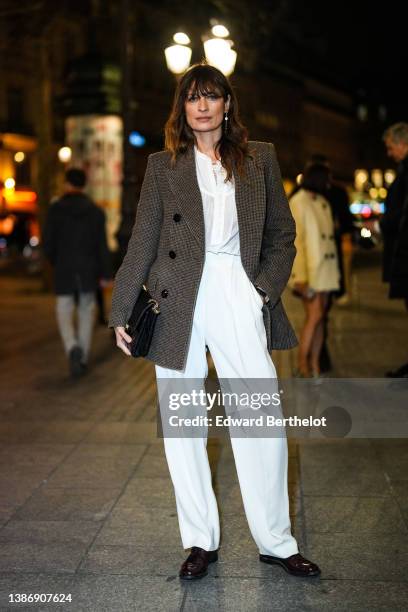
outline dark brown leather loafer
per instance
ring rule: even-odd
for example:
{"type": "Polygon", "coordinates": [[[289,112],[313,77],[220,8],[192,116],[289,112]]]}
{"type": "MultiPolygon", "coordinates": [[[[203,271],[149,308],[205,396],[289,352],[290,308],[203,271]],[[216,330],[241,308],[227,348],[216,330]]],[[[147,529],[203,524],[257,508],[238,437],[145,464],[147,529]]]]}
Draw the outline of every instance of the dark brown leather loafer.
{"type": "Polygon", "coordinates": [[[192,547],[189,555],[182,565],[179,573],[180,579],[190,580],[205,577],[207,573],[208,564],[218,560],[218,551],[206,551],[199,547],[192,547]]]}
{"type": "Polygon", "coordinates": [[[318,566],[314,563],[305,559],[299,552],[287,558],[282,558],[261,554],[259,555],[260,561],[269,564],[274,564],[282,566],[287,572],[293,575],[303,577],[312,577],[320,575],[321,572],[318,566]]]}

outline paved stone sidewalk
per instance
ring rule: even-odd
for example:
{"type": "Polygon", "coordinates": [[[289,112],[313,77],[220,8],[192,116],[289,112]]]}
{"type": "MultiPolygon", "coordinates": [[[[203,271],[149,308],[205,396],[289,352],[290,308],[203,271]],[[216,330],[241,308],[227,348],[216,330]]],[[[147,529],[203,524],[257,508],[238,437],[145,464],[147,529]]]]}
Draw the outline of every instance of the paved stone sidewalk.
{"type": "MultiPolygon", "coordinates": [[[[322,578],[307,581],[289,576],[281,569],[260,564],[244,515],[229,439],[209,439],[209,452],[222,521],[222,542],[219,562],[210,566],[209,577],[191,584],[180,583],[176,573],[186,555],[181,547],[174,498],[160,439],[156,437],[154,368],[150,362],[127,359],[113,347],[111,331],[98,327],[89,376],[73,384],[69,379],[56,330],[53,297],[39,293],[37,280],[4,278],[0,280],[1,325],[0,346],[2,397],[0,412],[0,610],[147,611],[189,611],[383,610],[389,612],[408,609],[408,445],[406,440],[290,440],[289,482],[293,530],[303,554],[321,565],[322,578]],[[72,593],[72,604],[8,604],[10,593],[72,593]]],[[[385,287],[380,284],[377,253],[359,255],[354,274],[354,300],[351,306],[333,309],[330,332],[336,377],[378,377],[407,358],[408,319],[400,302],[387,301],[385,287]]],[[[295,357],[295,351],[273,354],[280,376],[289,376],[295,357]]],[[[302,317],[297,300],[286,294],[285,299],[292,320],[299,326],[302,317]]]]}

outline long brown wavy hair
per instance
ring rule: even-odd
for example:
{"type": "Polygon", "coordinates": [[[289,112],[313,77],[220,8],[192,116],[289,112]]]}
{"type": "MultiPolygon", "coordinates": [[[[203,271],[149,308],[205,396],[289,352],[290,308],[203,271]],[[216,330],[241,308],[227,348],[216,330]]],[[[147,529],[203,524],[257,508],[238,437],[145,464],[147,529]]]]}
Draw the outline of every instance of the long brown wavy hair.
{"type": "Polygon", "coordinates": [[[235,166],[240,176],[244,176],[245,168],[245,157],[251,155],[248,149],[248,131],[239,118],[237,98],[227,77],[219,70],[203,61],[190,67],[183,75],[179,81],[175,91],[172,109],[164,128],[165,136],[165,149],[171,152],[171,158],[173,165],[179,154],[183,154],[196,143],[193,131],[187,123],[185,111],[185,103],[191,87],[194,94],[202,95],[212,93],[222,96],[225,102],[230,95],[227,128],[223,125],[221,139],[216,143],[215,150],[227,172],[226,181],[231,180],[235,166]]]}

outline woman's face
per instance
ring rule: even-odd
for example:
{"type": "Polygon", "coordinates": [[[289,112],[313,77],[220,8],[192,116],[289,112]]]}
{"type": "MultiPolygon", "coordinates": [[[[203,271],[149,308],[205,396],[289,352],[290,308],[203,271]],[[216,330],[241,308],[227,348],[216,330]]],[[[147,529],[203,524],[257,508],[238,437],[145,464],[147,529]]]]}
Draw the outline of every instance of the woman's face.
{"type": "Polygon", "coordinates": [[[201,96],[198,92],[193,93],[194,87],[194,83],[190,88],[185,103],[185,110],[187,123],[193,131],[200,132],[205,132],[212,131],[219,128],[222,124],[224,117],[224,113],[229,111],[229,95],[226,103],[221,95],[215,92],[210,92],[201,96]]]}

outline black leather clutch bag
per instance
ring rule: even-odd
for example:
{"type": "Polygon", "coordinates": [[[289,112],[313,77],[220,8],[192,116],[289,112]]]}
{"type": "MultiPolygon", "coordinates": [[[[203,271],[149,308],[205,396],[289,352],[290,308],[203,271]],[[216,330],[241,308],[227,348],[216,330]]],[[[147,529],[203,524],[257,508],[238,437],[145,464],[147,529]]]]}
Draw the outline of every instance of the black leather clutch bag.
{"type": "Polygon", "coordinates": [[[132,341],[128,345],[131,355],[136,358],[145,356],[148,352],[151,342],[157,318],[160,313],[159,304],[150,294],[145,285],[143,285],[137,300],[125,328],[127,333],[132,337],[132,341]]]}

